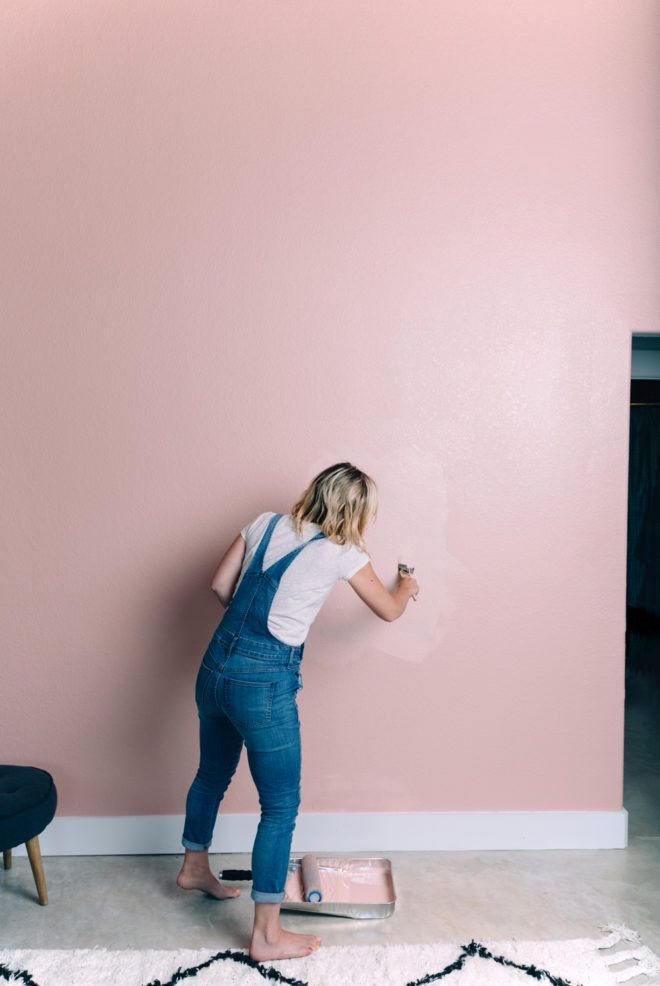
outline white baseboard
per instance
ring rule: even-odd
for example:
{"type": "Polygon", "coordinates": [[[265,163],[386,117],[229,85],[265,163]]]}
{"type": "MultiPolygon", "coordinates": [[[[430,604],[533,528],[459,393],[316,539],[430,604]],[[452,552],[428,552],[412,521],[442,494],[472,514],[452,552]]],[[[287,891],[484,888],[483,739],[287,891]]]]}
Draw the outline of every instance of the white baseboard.
{"type": "MultiPolygon", "coordinates": [[[[306,852],[329,853],[371,852],[378,855],[393,851],[527,850],[552,849],[602,849],[627,848],[628,812],[623,808],[615,811],[533,811],[302,813],[298,815],[291,850],[294,855],[306,852]]],[[[183,815],[93,816],[56,816],[39,837],[41,855],[182,854],[183,815]]],[[[250,853],[260,817],[257,813],[227,813],[219,812],[210,853],[250,853]]],[[[15,856],[26,855],[25,845],[14,849],[15,856]]]]}

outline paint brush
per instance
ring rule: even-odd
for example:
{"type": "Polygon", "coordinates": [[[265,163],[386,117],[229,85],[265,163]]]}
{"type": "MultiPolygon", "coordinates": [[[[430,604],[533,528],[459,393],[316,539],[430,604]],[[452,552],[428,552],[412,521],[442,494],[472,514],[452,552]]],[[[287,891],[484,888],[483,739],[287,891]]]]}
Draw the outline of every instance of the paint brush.
{"type": "MultiPolygon", "coordinates": [[[[398,561],[398,570],[400,575],[412,575],[414,572],[414,566],[409,566],[406,562],[398,561]]],[[[416,594],[411,597],[416,602],[416,594]]]]}

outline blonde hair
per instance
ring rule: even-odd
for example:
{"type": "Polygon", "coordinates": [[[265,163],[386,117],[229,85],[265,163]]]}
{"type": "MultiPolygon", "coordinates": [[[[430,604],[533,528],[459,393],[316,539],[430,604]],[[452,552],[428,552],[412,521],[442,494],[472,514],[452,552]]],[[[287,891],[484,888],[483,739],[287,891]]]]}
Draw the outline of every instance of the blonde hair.
{"type": "Polygon", "coordinates": [[[317,474],[291,510],[295,531],[301,536],[304,522],[309,521],[318,524],[328,539],[339,544],[354,544],[367,551],[362,535],[368,523],[377,516],[377,488],[374,480],[349,462],[343,462],[328,467],[317,474]]]}

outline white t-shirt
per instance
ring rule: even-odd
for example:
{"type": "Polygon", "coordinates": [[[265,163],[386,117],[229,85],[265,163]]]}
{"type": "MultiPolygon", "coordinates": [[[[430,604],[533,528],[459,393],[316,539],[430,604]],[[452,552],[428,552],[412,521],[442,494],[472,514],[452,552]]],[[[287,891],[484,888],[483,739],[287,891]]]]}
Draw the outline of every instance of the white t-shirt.
{"type": "MultiPolygon", "coordinates": [[[[282,577],[272,602],[268,619],[268,631],[287,644],[298,645],[304,641],[311,625],[336,582],[341,579],[347,580],[370,561],[370,556],[356,545],[350,544],[340,545],[326,538],[319,539],[302,550],[289,565],[282,577]]],[[[322,529],[312,521],[305,522],[302,538],[296,535],[291,514],[283,514],[275,525],[263,561],[263,568],[266,569],[299,545],[308,541],[322,529]]],[[[239,531],[246,542],[245,556],[235,592],[251,562],[274,511],[266,511],[239,531]]]]}

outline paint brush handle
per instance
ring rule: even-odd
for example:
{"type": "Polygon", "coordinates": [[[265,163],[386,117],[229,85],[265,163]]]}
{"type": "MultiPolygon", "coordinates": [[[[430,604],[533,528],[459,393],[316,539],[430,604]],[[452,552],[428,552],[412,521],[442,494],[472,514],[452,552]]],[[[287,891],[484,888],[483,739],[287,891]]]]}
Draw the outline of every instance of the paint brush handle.
{"type": "MultiPolygon", "coordinates": [[[[414,567],[410,566],[406,563],[400,561],[398,564],[398,569],[399,575],[412,575],[414,572],[414,567]]],[[[417,601],[416,594],[410,597],[416,602],[417,601]]]]}

